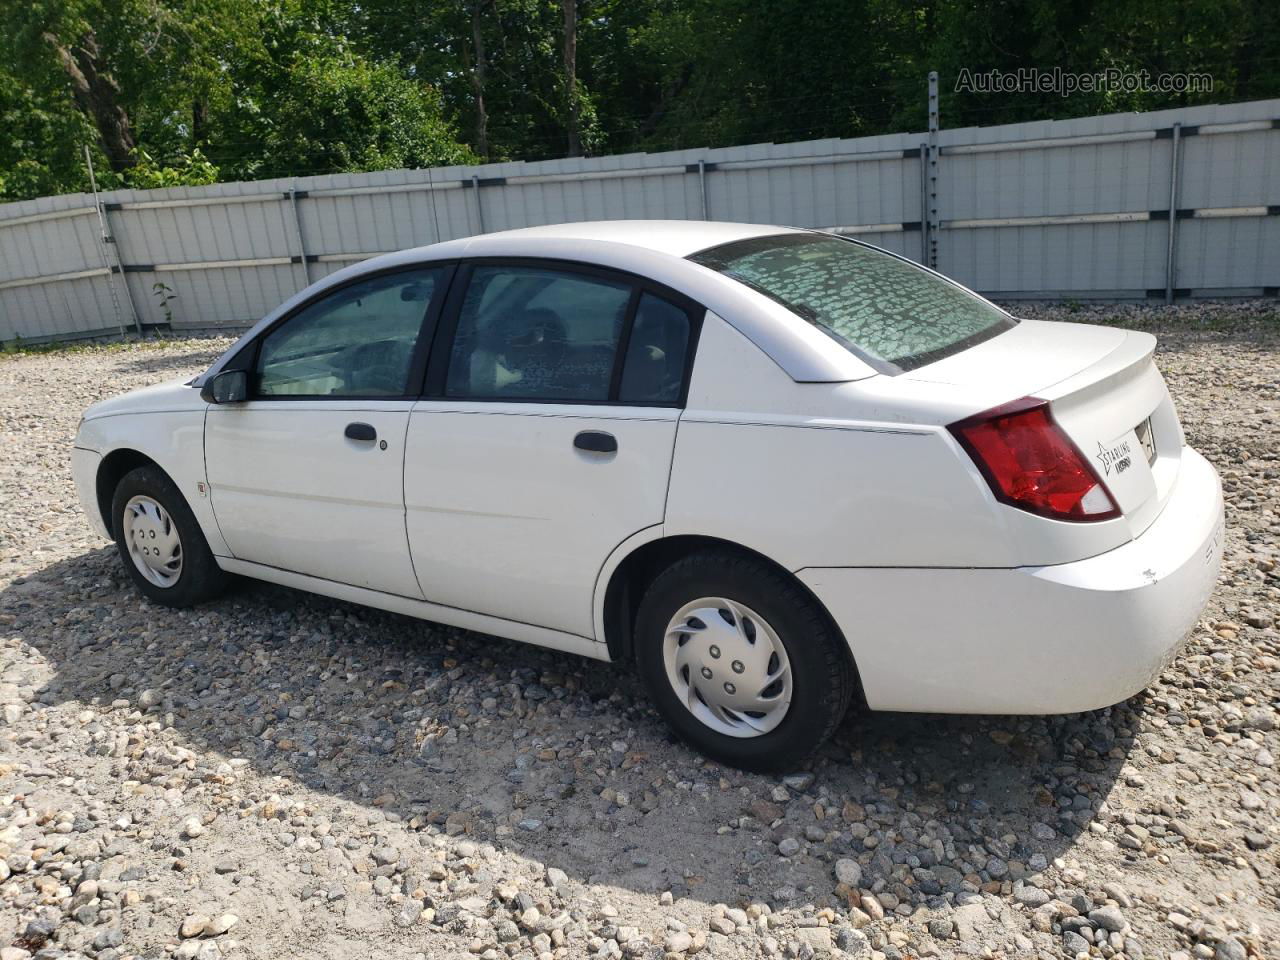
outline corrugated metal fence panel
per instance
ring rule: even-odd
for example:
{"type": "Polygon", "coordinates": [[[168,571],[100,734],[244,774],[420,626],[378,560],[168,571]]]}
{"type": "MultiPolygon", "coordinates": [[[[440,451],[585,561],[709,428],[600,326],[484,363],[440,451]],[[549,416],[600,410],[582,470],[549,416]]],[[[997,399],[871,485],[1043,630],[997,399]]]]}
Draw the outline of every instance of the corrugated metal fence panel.
{"type": "MultiPolygon", "coordinates": [[[[1276,100],[1140,114],[1125,114],[999,127],[942,131],[943,161],[939,167],[943,222],[1101,214],[1168,212],[1174,122],[1186,126],[1268,121],[1277,117],[1276,100]],[[1036,140],[1053,142],[1036,148],[993,152],[951,153],[948,148],[996,143],[1021,144],[1036,140]],[[1081,139],[1128,134],[1142,137],[1105,143],[1081,139]]],[[[1014,225],[947,230],[940,246],[939,270],[994,296],[1130,295],[1164,287],[1169,224],[1161,219],[1132,222],[1014,225]]],[[[1265,146],[1280,136],[1280,131],[1270,130],[1187,136],[1181,139],[1179,208],[1264,206],[1280,199],[1280,171],[1275,148],[1265,146]]],[[[1179,220],[1177,288],[1244,290],[1280,283],[1280,251],[1254,250],[1249,244],[1276,235],[1276,217],[1179,220]]]]}
{"type": "Polygon", "coordinates": [[[60,219],[23,223],[0,230],[0,256],[5,264],[5,279],[30,278],[74,272],[102,266],[96,218],[90,208],[84,213],[60,219]]]}
{"type": "MultiPolygon", "coordinates": [[[[0,206],[0,338],[76,336],[134,323],[128,292],[143,325],[168,322],[156,283],[169,287],[173,326],[244,326],[310,282],[370,255],[488,231],[562,221],[628,218],[703,218],[782,223],[838,230],[918,260],[923,256],[923,134],[911,134],[479,166],[334,175],[150,191],[115,190],[102,196],[115,245],[103,247],[92,197],[71,194],[0,206]],[[103,253],[126,268],[110,283],[103,253]]],[[[940,131],[938,268],[982,291],[1005,297],[1144,296],[1166,286],[1173,124],[1182,124],[1175,283],[1178,291],[1248,293],[1280,285],[1280,100],[940,131]]]]}
{"type": "Polygon", "coordinates": [[[300,269],[289,266],[288,259],[299,250],[290,206],[280,191],[267,191],[264,184],[246,184],[247,190],[222,194],[228,201],[236,197],[237,202],[183,206],[150,206],[151,198],[139,191],[120,198],[122,209],[110,212],[111,225],[123,263],[136,269],[125,274],[143,324],[168,323],[161,301],[161,293],[174,297],[167,303],[174,326],[244,325],[254,321],[304,284],[300,269]],[[166,267],[186,264],[204,265],[195,269],[136,271],[137,267],[166,267]],[[286,264],[232,265],[240,261],[281,260],[286,264]],[[156,290],[159,283],[168,290],[156,290]]]}
{"type": "MultiPolygon", "coordinates": [[[[1167,140],[1145,139],[1072,145],[1058,123],[1047,123],[1027,132],[1026,140],[1048,140],[1061,145],[993,152],[947,154],[945,145],[939,185],[945,226],[954,221],[1038,218],[1097,214],[1144,213],[1167,206],[1171,159],[1167,140]]],[[[1069,295],[1073,291],[1118,291],[1163,287],[1166,224],[1146,222],[1113,222],[960,228],[948,231],[939,251],[939,270],[995,297],[1017,297],[1025,293],[1069,295]]],[[[1102,124],[1076,125],[1080,138],[1125,132],[1102,124]]],[[[1004,141],[1006,128],[999,128],[983,141],[963,137],[963,143],[1004,141]]]]}
{"type": "Polygon", "coordinates": [[[1280,217],[1263,217],[1184,220],[1179,223],[1177,243],[1177,287],[1211,295],[1216,291],[1256,287],[1275,287],[1280,285],[1280,217]]]}
{"type": "Polygon", "coordinates": [[[1275,182],[1280,176],[1280,129],[1268,129],[1194,136],[1183,139],[1181,149],[1181,185],[1178,201],[1180,207],[1201,208],[1239,207],[1267,203],[1269,185],[1271,202],[1275,202],[1275,182]]]}
{"type": "Polygon", "coordinates": [[[1270,129],[1188,136],[1182,143],[1180,187],[1177,206],[1182,210],[1199,210],[1199,215],[1179,221],[1177,248],[1177,283],[1180,288],[1205,291],[1280,284],[1280,216],[1211,216],[1214,211],[1273,206],[1280,202],[1275,184],[1280,183],[1280,129],[1270,129]]]}
{"type": "Polygon", "coordinates": [[[696,197],[696,178],[682,174],[655,175],[610,179],[555,180],[544,182],[509,184],[481,189],[477,196],[482,205],[484,224],[486,231],[561,222],[610,219],[669,219],[700,218],[696,197]]]}
{"type": "Polygon", "coordinates": [[[965,229],[963,243],[950,241],[941,246],[939,271],[995,298],[1017,299],[1028,296],[1058,298],[1084,294],[1119,296],[1164,286],[1165,223],[1130,223],[1080,224],[965,229]]]}
{"type": "Polygon", "coordinates": [[[103,265],[98,223],[90,196],[71,194],[0,206],[0,339],[38,339],[119,329],[103,265]],[[56,281],[24,282],[52,276],[64,278],[56,281]],[[94,271],[100,276],[83,276],[94,271]]]}
{"type": "Polygon", "coordinates": [[[53,337],[96,335],[118,331],[118,320],[113,310],[107,276],[90,277],[0,290],[0,340],[7,341],[18,339],[37,340],[53,337]]]}
{"type": "MultiPolygon", "coordinates": [[[[147,301],[143,322],[158,323],[164,321],[158,297],[153,288],[154,282],[164,282],[176,297],[170,304],[173,316],[173,326],[202,328],[219,326],[242,327],[249,326],[304,286],[299,268],[287,264],[263,266],[168,272],[158,274],[129,274],[135,297],[146,297],[147,301]]],[[[320,273],[315,273],[312,279],[319,279],[320,273]]],[[[144,312],[140,301],[139,311],[144,312]]]]}
{"type": "Polygon", "coordinates": [[[920,221],[920,187],[919,160],[898,158],[886,160],[830,162],[781,167],[723,168],[708,176],[708,205],[716,219],[766,223],[784,223],[821,228],[920,221]]]}
{"type": "Polygon", "coordinates": [[[239,260],[286,256],[297,250],[291,223],[287,220],[288,206],[277,196],[262,201],[215,205],[135,209],[127,207],[112,214],[111,224],[123,261],[127,264],[163,265],[181,263],[239,260]]]}
{"type": "Polygon", "coordinates": [[[1145,211],[1167,205],[1170,168],[1169,141],[1152,139],[1128,142],[1069,145],[991,153],[945,154],[940,167],[940,194],[946,207],[943,220],[1145,211]]]}

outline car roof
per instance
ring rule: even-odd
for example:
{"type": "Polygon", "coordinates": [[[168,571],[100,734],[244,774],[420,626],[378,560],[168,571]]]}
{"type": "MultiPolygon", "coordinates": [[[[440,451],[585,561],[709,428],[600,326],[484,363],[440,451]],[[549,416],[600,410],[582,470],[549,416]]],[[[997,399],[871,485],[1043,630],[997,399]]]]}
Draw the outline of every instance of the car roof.
{"type": "Polygon", "coordinates": [[[794,228],[770,225],[707,221],[665,220],[613,220],[554,224],[506,230],[470,238],[469,252],[473,254],[489,240],[516,241],[527,239],[532,243],[549,239],[558,239],[622,244],[682,258],[704,249],[735,241],[784,232],[798,232],[794,228]]]}
{"type": "Polygon", "coordinates": [[[712,221],[656,220],[615,220],[560,223],[497,231],[382,254],[352,265],[341,271],[344,277],[390,268],[408,263],[469,257],[500,256],[547,256],[549,247],[589,256],[589,251],[612,250],[615,258],[627,259],[627,250],[682,259],[696,252],[730,242],[781,233],[805,232],[793,227],[712,221]]]}

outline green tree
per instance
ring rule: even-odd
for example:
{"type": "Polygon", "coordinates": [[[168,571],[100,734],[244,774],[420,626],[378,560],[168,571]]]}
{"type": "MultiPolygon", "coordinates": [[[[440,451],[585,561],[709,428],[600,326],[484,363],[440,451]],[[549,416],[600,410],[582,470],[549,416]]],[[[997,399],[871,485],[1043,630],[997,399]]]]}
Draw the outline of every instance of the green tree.
{"type": "Polygon", "coordinates": [[[57,95],[51,96],[47,87],[37,86],[7,70],[0,69],[0,202],[85,189],[88,185],[83,156],[78,145],[93,137],[93,131],[83,116],[57,95]]]}
{"type": "Polygon", "coordinates": [[[470,155],[445,120],[439,90],[390,61],[369,58],[345,37],[354,6],[322,0],[0,0],[0,54],[15,65],[11,73],[0,73],[0,104],[13,134],[0,149],[3,198],[12,199],[51,191],[86,188],[80,144],[91,144],[102,186],[156,186],[226,179],[468,161],[470,155]]]}
{"type": "Polygon", "coordinates": [[[145,186],[451,163],[853,136],[925,127],[925,78],[930,68],[940,71],[943,124],[954,127],[1280,95],[1280,6],[1269,0],[911,0],[4,0],[0,2],[0,200],[86,188],[81,145],[90,145],[102,184],[145,186]],[[1213,90],[993,94],[955,90],[959,74],[1024,68],[1094,74],[1106,70],[1211,73],[1213,90]]]}
{"type": "Polygon", "coordinates": [[[471,162],[472,151],[453,140],[452,130],[444,119],[438,92],[407,78],[390,63],[371,64],[351,55],[337,52],[327,55],[295,59],[279,77],[272,93],[262,93],[268,108],[259,113],[264,156],[254,173],[260,176],[281,176],[303,173],[411,168],[471,162]]]}

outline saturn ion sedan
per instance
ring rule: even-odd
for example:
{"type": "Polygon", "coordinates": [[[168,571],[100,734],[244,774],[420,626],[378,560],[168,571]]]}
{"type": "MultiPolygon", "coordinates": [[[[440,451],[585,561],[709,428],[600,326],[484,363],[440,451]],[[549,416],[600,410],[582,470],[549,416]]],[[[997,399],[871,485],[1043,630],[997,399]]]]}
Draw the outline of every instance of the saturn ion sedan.
{"type": "Polygon", "coordinates": [[[726,222],[576,223],[486,235],[377,257],[329,275],[274,310],[195,380],[158,385],[100,403],[86,411],[72,454],[76,486],[94,528],[115,541],[127,572],[148,600],[180,608],[212,598],[234,574],[635,667],[664,719],[700,751],[727,763],[760,770],[793,769],[835,729],[853,699],[875,710],[1031,714],[1093,710],[1136,694],[1162,670],[1204,608],[1220,567],[1224,509],[1217,473],[1185,440],[1147,334],[1094,326],[1018,319],[947,278],[868,244],[814,231],[726,222]]]}

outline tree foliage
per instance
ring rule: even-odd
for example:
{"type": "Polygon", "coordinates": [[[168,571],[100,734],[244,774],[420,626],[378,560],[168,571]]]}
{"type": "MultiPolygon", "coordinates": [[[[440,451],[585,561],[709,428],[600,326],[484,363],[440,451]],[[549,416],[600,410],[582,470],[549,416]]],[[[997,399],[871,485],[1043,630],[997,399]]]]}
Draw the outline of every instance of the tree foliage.
{"type": "Polygon", "coordinates": [[[101,186],[150,186],[500,160],[861,135],[924,127],[926,72],[940,71],[944,125],[960,126],[1276,96],[1280,91],[1280,6],[1269,0],[727,0],[0,0],[0,201],[88,188],[82,148],[89,145],[101,186]],[[1109,89],[1075,92],[990,93],[955,90],[958,75],[1024,68],[1092,74],[1109,69],[1152,75],[1191,72],[1212,75],[1213,89],[1189,92],[1109,89]]]}

